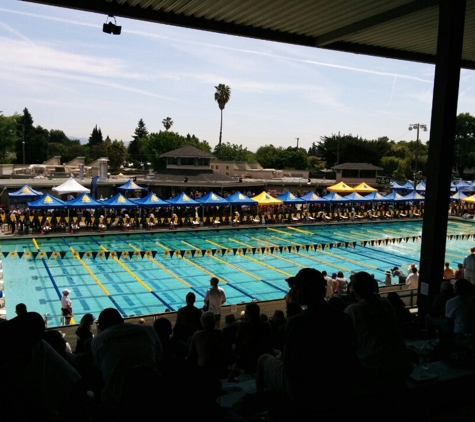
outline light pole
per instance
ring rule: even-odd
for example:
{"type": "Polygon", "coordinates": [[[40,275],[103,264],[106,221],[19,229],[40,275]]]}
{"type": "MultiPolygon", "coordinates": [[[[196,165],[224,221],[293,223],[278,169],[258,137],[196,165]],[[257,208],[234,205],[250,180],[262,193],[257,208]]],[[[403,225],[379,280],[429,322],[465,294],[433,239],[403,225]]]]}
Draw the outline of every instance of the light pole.
{"type": "Polygon", "coordinates": [[[298,137],[296,138],[297,144],[297,150],[299,147],[299,138],[298,137]]]}
{"type": "MultiPolygon", "coordinates": [[[[418,148],[419,140],[419,131],[421,128],[424,132],[428,130],[426,124],[414,123],[416,124],[410,124],[408,130],[411,131],[416,128],[416,139],[415,158],[415,162],[414,179],[418,173],[417,169],[418,163],[418,152],[419,146],[418,148]]],[[[416,180],[414,180],[414,190],[416,184],[416,180]]]]}

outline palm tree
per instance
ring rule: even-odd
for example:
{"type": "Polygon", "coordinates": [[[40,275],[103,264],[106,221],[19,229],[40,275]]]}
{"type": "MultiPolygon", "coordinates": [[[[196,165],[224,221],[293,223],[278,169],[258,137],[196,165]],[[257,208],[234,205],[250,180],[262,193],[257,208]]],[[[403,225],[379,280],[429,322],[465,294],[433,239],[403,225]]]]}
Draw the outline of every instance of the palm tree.
{"type": "Polygon", "coordinates": [[[222,136],[222,131],[223,111],[225,107],[225,106],[230,99],[231,91],[230,87],[226,85],[222,84],[219,84],[219,85],[215,87],[216,91],[214,97],[218,104],[221,111],[221,122],[220,127],[219,144],[217,145],[221,146],[222,136]]]}
{"type": "Polygon", "coordinates": [[[162,122],[167,132],[170,129],[173,124],[173,120],[169,117],[166,117],[162,122]]]}

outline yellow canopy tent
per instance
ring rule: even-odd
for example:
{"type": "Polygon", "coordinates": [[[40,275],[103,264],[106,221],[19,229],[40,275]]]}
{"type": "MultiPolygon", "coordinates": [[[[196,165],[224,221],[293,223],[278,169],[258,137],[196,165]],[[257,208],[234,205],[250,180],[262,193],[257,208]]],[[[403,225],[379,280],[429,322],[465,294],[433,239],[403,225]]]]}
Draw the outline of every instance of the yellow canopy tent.
{"type": "Polygon", "coordinates": [[[472,195],[461,199],[462,202],[475,203],[475,195],[472,195]]]}
{"type": "Polygon", "coordinates": [[[343,182],[339,182],[339,183],[326,188],[327,191],[330,192],[345,193],[349,193],[354,192],[354,189],[343,182]]]}
{"type": "Polygon", "coordinates": [[[251,199],[255,200],[258,204],[259,205],[266,205],[283,204],[283,201],[277,199],[273,197],[269,194],[267,192],[263,191],[262,193],[251,198],[251,199]]]}
{"type": "Polygon", "coordinates": [[[364,182],[363,182],[358,185],[354,187],[353,188],[354,191],[361,194],[362,193],[369,193],[377,191],[377,189],[372,187],[368,185],[364,182]]]}

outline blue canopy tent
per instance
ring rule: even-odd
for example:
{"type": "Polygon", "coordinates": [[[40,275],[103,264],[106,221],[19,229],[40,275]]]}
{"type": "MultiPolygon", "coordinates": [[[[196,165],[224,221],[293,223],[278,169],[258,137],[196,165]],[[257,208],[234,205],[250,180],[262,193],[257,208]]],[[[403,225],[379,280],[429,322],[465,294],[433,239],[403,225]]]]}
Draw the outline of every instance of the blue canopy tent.
{"type": "Polygon", "coordinates": [[[455,200],[459,201],[467,197],[462,191],[457,191],[456,193],[451,196],[450,197],[451,200],[455,200]]]}
{"type": "Polygon", "coordinates": [[[342,196],[335,192],[331,192],[323,197],[325,199],[331,202],[332,203],[337,202],[344,203],[348,203],[352,201],[348,199],[347,200],[346,196],[342,196]]]}
{"type": "Polygon", "coordinates": [[[388,196],[384,196],[382,195],[378,192],[372,192],[364,197],[368,199],[372,202],[389,202],[388,196]]]}
{"type": "Polygon", "coordinates": [[[314,204],[319,203],[324,204],[329,202],[328,199],[323,198],[317,195],[315,192],[311,191],[299,198],[305,201],[306,203],[310,203],[314,204]]]}
{"type": "Polygon", "coordinates": [[[389,201],[396,202],[405,202],[408,200],[403,196],[401,195],[395,191],[394,191],[384,197],[389,201]]]}
{"type": "Polygon", "coordinates": [[[277,199],[282,201],[285,204],[304,204],[306,201],[303,199],[296,196],[289,191],[288,191],[277,197],[277,199]]]}
{"type": "Polygon", "coordinates": [[[69,210],[70,209],[78,209],[83,208],[81,209],[92,208],[90,209],[97,208],[104,208],[103,202],[100,202],[94,199],[86,193],[84,193],[71,200],[65,202],[69,210]]]}
{"type": "Polygon", "coordinates": [[[425,199],[426,198],[415,191],[411,191],[408,195],[403,196],[404,200],[407,201],[424,201],[425,199]]]}
{"type": "Polygon", "coordinates": [[[101,206],[105,207],[106,208],[134,208],[138,207],[138,205],[124,196],[120,193],[119,193],[114,196],[106,200],[100,202],[101,206]]]}
{"type": "Polygon", "coordinates": [[[252,206],[257,204],[258,203],[254,200],[245,195],[238,191],[228,197],[224,198],[230,205],[243,206],[252,206]]]}
{"type": "Polygon", "coordinates": [[[134,204],[136,204],[140,207],[145,208],[166,207],[168,207],[171,205],[166,201],[165,201],[160,198],[154,193],[153,192],[142,198],[134,200],[134,204]]]}
{"type": "Polygon", "coordinates": [[[147,191],[147,188],[137,185],[133,180],[129,180],[129,181],[122,185],[118,187],[117,186],[117,190],[121,193],[132,192],[140,191],[143,192],[147,191]]]}
{"type": "Polygon", "coordinates": [[[33,201],[40,198],[43,194],[43,193],[35,190],[29,186],[30,185],[25,184],[18,190],[14,192],[8,194],[9,199],[17,201],[24,202],[33,201]]]}
{"type": "Polygon", "coordinates": [[[173,206],[181,207],[187,207],[198,206],[201,204],[189,197],[186,193],[183,192],[178,195],[172,198],[167,200],[168,203],[173,206]]]}
{"type": "Polygon", "coordinates": [[[406,183],[402,185],[396,184],[393,186],[392,187],[392,191],[407,190],[414,190],[414,186],[412,182],[411,181],[407,181],[406,183]]]}
{"type": "Polygon", "coordinates": [[[420,181],[416,186],[415,191],[419,193],[425,193],[426,189],[426,185],[425,181],[420,181]]]}
{"type": "Polygon", "coordinates": [[[40,198],[36,200],[31,202],[27,202],[28,207],[31,209],[67,209],[67,204],[63,201],[55,197],[48,193],[46,193],[40,198]]]}
{"type": "Polygon", "coordinates": [[[346,200],[350,200],[352,202],[359,203],[368,202],[369,202],[373,201],[366,196],[363,196],[356,192],[352,192],[344,197],[346,200]]]}

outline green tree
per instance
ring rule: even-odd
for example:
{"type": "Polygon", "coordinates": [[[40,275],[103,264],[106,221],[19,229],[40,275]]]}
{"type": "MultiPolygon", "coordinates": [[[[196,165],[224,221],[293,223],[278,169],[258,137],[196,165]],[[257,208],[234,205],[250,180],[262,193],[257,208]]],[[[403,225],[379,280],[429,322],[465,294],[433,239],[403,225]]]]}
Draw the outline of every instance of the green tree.
{"type": "Polygon", "coordinates": [[[121,166],[124,162],[126,158],[127,154],[127,149],[122,141],[114,140],[112,142],[108,136],[105,142],[106,146],[107,156],[109,160],[109,164],[112,170],[119,170],[121,166]]]}
{"type": "Polygon", "coordinates": [[[28,159],[28,150],[32,145],[32,140],[34,129],[33,122],[34,124],[33,118],[26,107],[23,111],[23,115],[21,115],[17,121],[17,131],[18,137],[15,145],[16,163],[30,163],[28,159]],[[23,156],[23,150],[25,150],[25,156],[23,156]]]}
{"type": "Polygon", "coordinates": [[[166,118],[162,120],[162,124],[163,124],[167,132],[170,128],[171,128],[174,122],[173,121],[170,117],[166,117],[166,118]]]}
{"type": "Polygon", "coordinates": [[[93,129],[88,141],[88,145],[90,148],[94,148],[94,147],[103,143],[103,138],[102,133],[100,127],[98,130],[97,125],[93,128],[93,129]]]}
{"type": "Polygon", "coordinates": [[[66,136],[62,130],[57,130],[53,129],[49,131],[48,138],[48,142],[51,143],[59,143],[67,146],[70,142],[69,138],[66,136]]]}
{"type": "Polygon", "coordinates": [[[475,118],[468,113],[462,113],[457,116],[456,123],[456,133],[454,147],[454,168],[459,177],[463,178],[465,169],[475,167],[475,118]]]}
{"type": "Polygon", "coordinates": [[[256,159],[263,168],[277,168],[277,157],[279,153],[279,149],[275,147],[271,144],[272,145],[266,145],[258,148],[255,154],[256,155],[256,159]]]}
{"type": "Polygon", "coordinates": [[[307,167],[309,171],[309,176],[312,177],[316,177],[318,171],[324,169],[325,167],[325,163],[316,156],[315,155],[311,155],[307,157],[307,167]]]}
{"type": "Polygon", "coordinates": [[[276,160],[276,169],[286,169],[307,170],[307,153],[304,148],[288,147],[289,148],[279,150],[276,160]]]}
{"type": "Polygon", "coordinates": [[[18,140],[18,133],[17,129],[18,125],[19,115],[15,114],[11,116],[4,116],[0,113],[0,163],[7,163],[7,153],[15,151],[15,146],[18,140]]]}
{"type": "Polygon", "coordinates": [[[220,110],[221,116],[220,130],[219,139],[219,146],[222,142],[222,130],[223,116],[223,112],[225,105],[230,101],[231,91],[230,87],[224,84],[220,84],[217,86],[215,86],[216,91],[215,92],[214,97],[218,104],[220,110]]]}
{"type": "Polygon", "coordinates": [[[127,149],[129,161],[133,162],[136,167],[141,161],[146,159],[143,151],[144,147],[144,141],[149,134],[145,124],[141,118],[134,132],[133,139],[129,144],[127,149]]]}
{"type": "Polygon", "coordinates": [[[256,157],[254,153],[250,152],[246,147],[244,149],[242,145],[233,144],[227,143],[223,143],[220,145],[216,145],[213,153],[219,160],[228,161],[239,161],[252,162],[256,161],[256,157]]]}

